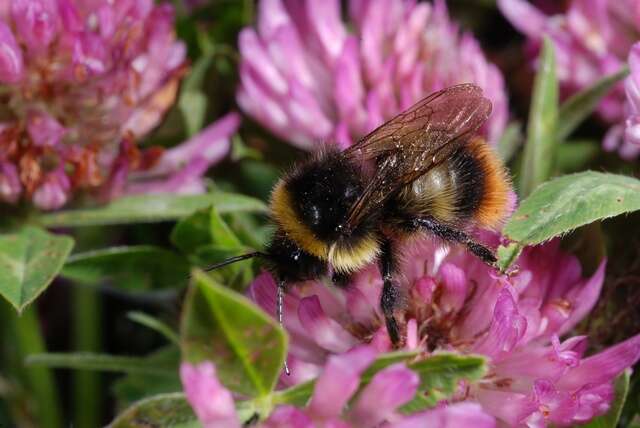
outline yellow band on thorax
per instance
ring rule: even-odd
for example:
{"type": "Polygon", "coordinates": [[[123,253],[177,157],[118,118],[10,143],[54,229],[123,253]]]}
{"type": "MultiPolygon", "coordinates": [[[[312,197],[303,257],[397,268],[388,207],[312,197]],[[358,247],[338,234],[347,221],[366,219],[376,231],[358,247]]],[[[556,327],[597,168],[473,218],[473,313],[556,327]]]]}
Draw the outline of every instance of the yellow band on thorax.
{"type": "Polygon", "coordinates": [[[328,245],[317,238],[313,232],[301,221],[294,209],[292,199],[290,193],[285,187],[285,182],[281,179],[276,185],[271,196],[270,208],[274,219],[288,236],[305,251],[323,260],[327,260],[328,254],[328,245]]]}

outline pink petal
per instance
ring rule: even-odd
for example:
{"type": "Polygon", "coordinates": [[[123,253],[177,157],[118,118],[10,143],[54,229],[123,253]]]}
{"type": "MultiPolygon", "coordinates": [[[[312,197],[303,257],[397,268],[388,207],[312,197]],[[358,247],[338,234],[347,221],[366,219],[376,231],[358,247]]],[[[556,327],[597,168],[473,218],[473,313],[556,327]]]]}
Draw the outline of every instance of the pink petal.
{"type": "MultiPolygon", "coordinates": [[[[323,370],[323,366],[299,358],[294,354],[294,350],[290,349],[287,358],[287,364],[290,370],[290,374],[286,374],[283,370],[280,377],[280,383],[285,386],[289,387],[312,380],[318,377],[323,370]]],[[[319,364],[324,364],[324,361],[318,361],[319,364]]]]}
{"type": "Polygon", "coordinates": [[[540,413],[542,413],[545,420],[563,425],[567,425],[571,423],[577,410],[577,402],[572,398],[571,394],[557,390],[551,382],[544,380],[538,380],[534,386],[534,398],[540,413]]]}
{"type": "Polygon", "coordinates": [[[378,80],[384,59],[384,51],[383,46],[384,40],[384,36],[381,30],[383,26],[384,16],[386,11],[385,2],[381,1],[374,1],[368,5],[366,13],[361,21],[361,55],[366,79],[370,82],[375,82],[378,80]]]}
{"type": "Polygon", "coordinates": [[[502,391],[483,388],[479,388],[476,393],[476,398],[486,412],[505,422],[509,426],[516,426],[531,414],[537,410],[537,406],[527,395],[508,391],[502,391]]]}
{"type": "Polygon", "coordinates": [[[43,210],[54,210],[62,207],[68,200],[70,196],[70,183],[69,179],[63,171],[59,170],[48,174],[41,185],[34,191],[32,198],[34,205],[43,210]]]}
{"type": "Polygon", "coordinates": [[[573,418],[575,421],[582,422],[588,421],[599,415],[606,413],[609,409],[615,395],[613,385],[610,383],[598,385],[586,385],[574,394],[577,404],[577,408],[573,418]]]}
{"type": "Polygon", "coordinates": [[[272,413],[262,426],[266,428],[315,428],[315,425],[311,419],[301,410],[293,406],[280,406],[272,413]]]}
{"type": "Polygon", "coordinates": [[[561,378],[579,360],[580,342],[570,340],[558,345],[558,351],[552,347],[531,343],[504,356],[493,365],[495,373],[496,381],[504,380],[508,383],[510,391],[528,394],[535,381],[542,378],[555,381],[561,378]]]}
{"type": "Polygon", "coordinates": [[[263,44],[254,30],[250,28],[246,28],[240,32],[238,42],[239,48],[246,65],[252,69],[262,85],[269,90],[272,94],[281,96],[286,94],[288,90],[288,84],[280,72],[276,68],[270,59],[263,44]]]}
{"type": "Polygon", "coordinates": [[[309,406],[309,412],[319,419],[326,419],[339,416],[343,408],[359,386],[361,373],[375,360],[376,352],[371,347],[361,346],[344,354],[330,357],[323,372],[318,379],[309,406]]]}
{"type": "Polygon", "coordinates": [[[252,115],[264,125],[276,133],[307,149],[311,147],[311,143],[306,135],[295,135],[291,133],[291,122],[279,100],[264,87],[259,81],[253,69],[244,63],[240,63],[240,74],[241,86],[236,98],[238,103],[244,111],[252,115]]]}
{"type": "Polygon", "coordinates": [[[576,367],[579,365],[582,355],[586,349],[587,345],[587,336],[578,336],[567,339],[564,343],[560,343],[559,339],[557,335],[552,335],[552,343],[555,359],[570,368],[576,367]]]}
{"type": "Polygon", "coordinates": [[[345,28],[341,20],[340,0],[325,0],[323,1],[311,1],[307,2],[309,23],[310,25],[309,31],[313,32],[322,46],[324,54],[324,59],[331,63],[336,59],[342,50],[346,35],[345,28]]]}
{"type": "Polygon", "coordinates": [[[432,303],[433,295],[437,287],[437,285],[433,278],[428,276],[420,278],[414,285],[411,291],[413,295],[418,300],[419,304],[423,304],[427,305],[432,303]]]}
{"type": "Polygon", "coordinates": [[[418,334],[417,323],[416,319],[412,318],[407,322],[406,344],[406,348],[410,350],[417,350],[419,338],[418,334]]]}
{"type": "Polygon", "coordinates": [[[492,428],[496,427],[496,421],[492,416],[484,412],[481,406],[475,403],[467,402],[441,406],[431,410],[410,416],[398,422],[391,424],[389,428],[421,428],[425,427],[434,428],[461,428],[465,427],[482,428],[492,428]]]}
{"type": "Polygon", "coordinates": [[[29,115],[27,125],[27,130],[32,141],[35,145],[43,147],[46,146],[53,147],[59,144],[60,141],[66,132],[66,130],[55,118],[44,112],[31,112],[29,115]]]}
{"type": "Polygon", "coordinates": [[[206,361],[196,365],[192,365],[188,363],[182,363],[180,369],[180,376],[187,399],[192,407],[198,418],[205,428],[211,428],[224,426],[229,428],[240,427],[236,412],[232,395],[218,380],[215,367],[211,362],[206,361]]]}
{"type": "MultiPolygon", "coordinates": [[[[71,0],[58,0],[58,7],[61,21],[63,26],[68,32],[72,32],[74,33],[82,31],[83,27],[83,23],[77,9],[71,0]]],[[[112,10],[112,7],[103,7],[107,9],[112,10]]]]}
{"type": "Polygon", "coordinates": [[[567,296],[573,308],[568,319],[560,328],[559,333],[561,335],[569,331],[585,317],[593,308],[597,302],[604,282],[604,277],[606,265],[606,259],[601,262],[595,273],[578,289],[567,296]]]}
{"type": "Polygon", "coordinates": [[[547,17],[528,2],[523,0],[498,0],[497,5],[500,10],[518,30],[530,37],[540,38],[546,27],[547,17]]]}
{"type": "Polygon", "coordinates": [[[583,41],[588,48],[590,50],[597,54],[605,54],[608,47],[606,41],[611,40],[611,35],[612,29],[609,23],[608,8],[608,0],[584,0],[582,1],[573,3],[567,12],[566,19],[568,30],[575,35],[575,37],[583,41]]]}
{"type": "Polygon", "coordinates": [[[516,303],[510,293],[506,288],[501,291],[495,306],[493,319],[490,328],[485,337],[476,347],[475,351],[494,357],[510,351],[516,346],[525,333],[527,328],[527,323],[525,318],[519,314],[516,303]]]}
{"type": "Polygon", "coordinates": [[[640,112],[640,43],[636,43],[632,47],[629,53],[628,60],[631,72],[630,76],[625,79],[625,87],[626,97],[631,109],[631,112],[636,114],[640,112]]]}
{"type": "Polygon", "coordinates": [[[346,351],[355,345],[358,341],[348,332],[334,320],[327,317],[320,304],[318,297],[314,296],[303,298],[298,309],[298,317],[302,325],[317,344],[332,352],[339,353],[346,351]]]}
{"type": "Polygon", "coordinates": [[[38,51],[48,46],[52,41],[58,32],[59,20],[56,6],[52,0],[12,0],[12,10],[11,10],[16,29],[20,37],[27,45],[30,48],[38,51]]]}
{"type": "Polygon", "coordinates": [[[361,393],[353,409],[350,413],[350,418],[362,426],[376,426],[392,415],[397,408],[409,402],[414,396],[420,381],[418,375],[400,363],[392,365],[377,373],[361,393]]]}
{"type": "Polygon", "coordinates": [[[286,79],[298,81],[305,87],[314,89],[321,85],[316,75],[312,72],[305,48],[301,41],[297,30],[293,24],[280,27],[270,38],[266,48],[271,59],[279,71],[284,75],[286,79]]]}
{"type": "Polygon", "coordinates": [[[443,293],[441,299],[442,308],[446,311],[457,311],[461,309],[465,301],[467,293],[467,278],[464,270],[451,263],[445,263],[441,266],[440,271],[443,282],[443,293]]]}
{"type": "Polygon", "coordinates": [[[558,381],[558,387],[565,389],[578,389],[587,384],[600,384],[612,382],[622,371],[634,365],[640,358],[640,335],[637,335],[621,343],[583,360],[579,366],[573,369],[558,381]]]}
{"type": "Polygon", "coordinates": [[[230,148],[230,138],[237,130],[240,124],[241,119],[238,113],[232,112],[227,114],[205,128],[196,135],[176,147],[169,150],[163,155],[158,165],[148,172],[148,174],[164,174],[178,171],[186,167],[189,161],[195,158],[199,158],[205,160],[208,167],[218,162],[227,155],[230,148]]]}
{"type": "MultiPolygon", "coordinates": [[[[73,44],[73,53],[72,58],[74,70],[73,74],[77,74],[78,67],[82,67],[90,75],[105,73],[108,59],[108,48],[101,37],[90,33],[84,33],[74,37],[73,44]]],[[[80,79],[76,79],[81,81],[87,77],[84,76],[80,79]]]]}
{"type": "Polygon", "coordinates": [[[281,0],[265,0],[258,3],[259,12],[258,15],[258,28],[261,37],[268,39],[270,39],[273,34],[283,26],[290,25],[291,20],[286,10],[283,5],[281,0]]]}
{"type": "Polygon", "coordinates": [[[351,125],[352,130],[359,134],[364,134],[366,117],[364,109],[364,95],[365,91],[361,76],[360,64],[358,54],[358,41],[352,36],[346,39],[342,53],[336,61],[334,73],[334,97],[338,112],[340,118],[351,125]]]}
{"type": "Polygon", "coordinates": [[[10,28],[0,19],[0,82],[9,83],[14,83],[18,82],[22,79],[24,71],[22,52],[16,41],[10,28]]]}
{"type": "Polygon", "coordinates": [[[17,168],[12,164],[5,162],[0,162],[0,199],[4,202],[12,203],[12,204],[17,202],[22,193],[22,186],[19,177],[17,168]]]}
{"type": "Polygon", "coordinates": [[[351,137],[349,130],[349,126],[344,122],[340,122],[336,125],[334,134],[332,137],[340,149],[343,150],[349,147],[353,144],[353,140],[351,137]]]}
{"type": "Polygon", "coordinates": [[[290,81],[290,91],[286,106],[289,115],[293,120],[296,127],[308,130],[310,137],[320,140],[324,140],[330,136],[333,128],[333,124],[323,110],[318,100],[311,91],[297,81],[290,81]]]}
{"type": "Polygon", "coordinates": [[[188,164],[184,165],[182,169],[171,174],[171,175],[157,179],[138,180],[149,172],[132,174],[129,178],[133,180],[126,185],[124,193],[128,195],[135,194],[151,194],[164,193],[187,194],[198,194],[206,192],[206,187],[202,178],[208,169],[209,164],[205,159],[198,157],[194,157],[188,164]]]}
{"type": "Polygon", "coordinates": [[[103,5],[98,9],[97,13],[99,24],[101,37],[106,38],[112,37],[116,29],[116,16],[115,12],[113,8],[107,5],[103,5]]]}
{"type": "MultiPolygon", "coordinates": [[[[284,302],[284,310],[283,319],[285,327],[291,338],[289,353],[305,361],[320,365],[323,364],[327,352],[317,344],[309,335],[298,319],[298,312],[299,302],[298,298],[290,293],[285,293],[284,302]]],[[[263,272],[255,278],[249,289],[249,294],[252,300],[258,304],[265,312],[274,316],[276,312],[276,284],[271,274],[267,272],[263,272]]]]}

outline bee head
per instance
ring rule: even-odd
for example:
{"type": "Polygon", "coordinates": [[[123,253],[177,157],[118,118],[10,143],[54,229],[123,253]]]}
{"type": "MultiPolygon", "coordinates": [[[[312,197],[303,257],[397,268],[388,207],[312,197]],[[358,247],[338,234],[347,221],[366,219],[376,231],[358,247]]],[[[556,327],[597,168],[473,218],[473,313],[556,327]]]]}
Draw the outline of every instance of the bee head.
{"type": "Polygon", "coordinates": [[[327,274],[327,261],[322,259],[306,251],[295,242],[288,238],[286,234],[282,230],[278,230],[267,248],[266,256],[266,261],[269,269],[277,278],[286,282],[295,282],[314,279],[327,274]]]}

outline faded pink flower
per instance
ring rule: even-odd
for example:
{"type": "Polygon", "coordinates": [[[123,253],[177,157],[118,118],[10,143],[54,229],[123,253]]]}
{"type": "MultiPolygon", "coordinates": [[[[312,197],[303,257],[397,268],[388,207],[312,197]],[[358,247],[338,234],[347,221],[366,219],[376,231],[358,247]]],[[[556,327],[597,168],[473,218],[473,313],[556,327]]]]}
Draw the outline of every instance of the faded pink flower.
{"type": "Polygon", "coordinates": [[[237,101],[244,111],[283,139],[306,150],[312,150],[320,142],[332,141],[347,146],[427,95],[446,86],[466,82],[474,82],[484,89],[484,95],[493,102],[493,113],[484,130],[489,142],[495,144],[504,130],[508,114],[507,97],[502,76],[499,70],[487,61],[478,43],[470,33],[461,33],[457,25],[450,20],[444,1],[438,0],[433,3],[397,0],[348,1],[348,22],[342,21],[340,1],[336,0],[319,1],[263,0],[259,4],[256,28],[245,28],[239,36],[241,85],[237,93],[237,101]]]}
{"type": "MultiPolygon", "coordinates": [[[[423,351],[425,357],[438,351],[481,354],[488,358],[490,371],[480,382],[462,386],[452,402],[465,401],[479,403],[485,411],[509,426],[528,424],[533,426],[572,425],[584,422],[606,411],[613,397],[612,380],[640,358],[640,335],[591,357],[584,357],[588,339],[582,335],[560,339],[590,312],[599,297],[604,275],[604,261],[592,278],[582,278],[580,265],[576,258],[561,251],[557,240],[539,247],[526,249],[518,261],[518,272],[509,277],[501,276],[463,249],[443,247],[425,239],[402,250],[404,260],[401,264],[402,280],[406,294],[404,317],[399,314],[399,321],[406,329],[405,348],[423,351]]],[[[378,269],[373,265],[357,275],[349,286],[343,289],[318,281],[309,281],[292,288],[285,298],[285,326],[291,338],[288,360],[292,375],[280,377],[283,384],[293,384],[319,376],[329,355],[344,353],[365,342],[380,352],[391,351],[391,345],[379,307],[382,282],[378,269]]],[[[276,286],[269,273],[263,273],[251,284],[250,295],[267,313],[274,313],[276,286]]],[[[490,236],[485,239],[496,245],[497,237],[490,236]]]]}
{"type": "Polygon", "coordinates": [[[158,124],[175,99],[180,79],[185,71],[185,45],[174,37],[173,10],[169,5],[156,5],[150,0],[10,0],[0,8],[0,100],[5,107],[0,129],[0,201],[10,203],[27,200],[42,209],[57,209],[70,201],[77,192],[84,191],[106,198],[139,191],[198,191],[202,189],[200,178],[206,168],[229,149],[228,137],[238,125],[239,118],[234,114],[226,117],[219,126],[208,129],[199,137],[198,150],[197,155],[181,146],[163,153],[161,148],[139,149],[136,144],[158,124]],[[132,185],[130,181],[155,177],[153,181],[132,185]],[[195,157],[200,164],[193,166],[195,157]]]}
{"type": "Polygon", "coordinates": [[[215,428],[219,427],[232,428],[238,428],[241,426],[235,411],[235,405],[232,395],[217,379],[215,366],[210,362],[206,361],[196,365],[192,365],[188,363],[182,363],[180,370],[180,376],[184,389],[187,398],[198,418],[205,428],[215,428]]]}
{"type": "MultiPolygon", "coordinates": [[[[375,374],[371,380],[359,393],[354,401],[350,403],[359,387],[362,373],[375,359],[377,352],[369,346],[360,346],[340,355],[329,357],[321,374],[317,379],[312,396],[307,407],[299,408],[289,405],[279,406],[262,422],[251,425],[263,428],[312,428],[318,426],[341,428],[372,428],[376,427],[407,428],[427,426],[435,428],[460,428],[470,426],[481,428],[495,428],[495,419],[481,411],[480,406],[467,403],[444,406],[435,409],[406,416],[396,411],[399,407],[409,402],[415,395],[419,382],[418,376],[402,364],[391,365],[375,374]]],[[[212,363],[206,362],[195,368],[187,363],[182,363],[181,376],[187,398],[204,427],[234,427],[239,426],[231,395],[218,381],[212,363]]]]}
{"type": "Polygon", "coordinates": [[[625,158],[636,158],[640,153],[640,42],[634,44],[629,54],[629,58],[630,76],[628,76],[624,83],[627,102],[627,117],[622,131],[622,125],[617,126],[610,132],[605,144],[613,148],[618,145],[621,144],[619,148],[621,155],[625,158]],[[620,143],[620,139],[624,139],[624,143],[620,143]],[[624,133],[623,135],[618,135],[624,133]]]}
{"type": "MultiPolygon", "coordinates": [[[[619,71],[625,64],[632,45],[640,39],[640,2],[636,0],[571,0],[564,11],[556,5],[555,15],[548,16],[530,2],[523,0],[499,0],[498,5],[502,12],[513,25],[528,38],[528,48],[532,59],[536,57],[543,37],[547,35],[553,40],[556,51],[558,76],[566,93],[570,94],[590,86],[602,77],[619,71]]],[[[629,104],[625,102],[624,86],[620,83],[601,102],[598,109],[600,116],[608,123],[613,125],[605,138],[604,145],[605,150],[618,150],[622,157],[628,159],[636,158],[640,151],[633,138],[624,138],[625,121],[628,116],[629,104]]]]}

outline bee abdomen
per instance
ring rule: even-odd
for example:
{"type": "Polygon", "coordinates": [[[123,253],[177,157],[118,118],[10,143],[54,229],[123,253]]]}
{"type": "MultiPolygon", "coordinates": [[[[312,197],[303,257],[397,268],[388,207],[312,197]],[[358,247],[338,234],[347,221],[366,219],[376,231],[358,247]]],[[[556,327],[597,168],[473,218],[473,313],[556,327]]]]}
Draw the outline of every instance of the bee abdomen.
{"type": "Polygon", "coordinates": [[[445,162],[435,167],[407,187],[401,196],[404,207],[413,216],[422,216],[431,217],[442,223],[461,226],[471,223],[478,226],[491,229],[499,226],[507,213],[510,184],[507,174],[501,162],[489,146],[480,139],[475,139],[459,149],[445,162]]]}
{"type": "Polygon", "coordinates": [[[462,210],[466,210],[473,219],[475,224],[483,228],[494,229],[500,226],[509,212],[509,197],[511,189],[510,179],[502,162],[490,146],[480,138],[476,138],[463,148],[462,152],[474,166],[464,171],[475,171],[476,176],[463,179],[464,186],[461,190],[460,197],[460,206],[462,210]]]}

